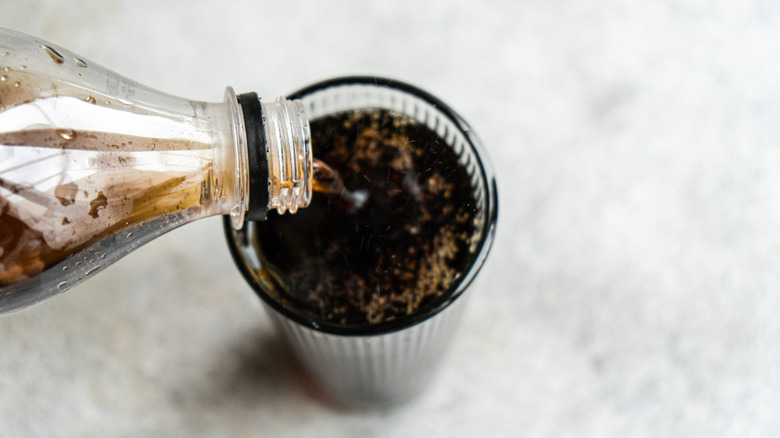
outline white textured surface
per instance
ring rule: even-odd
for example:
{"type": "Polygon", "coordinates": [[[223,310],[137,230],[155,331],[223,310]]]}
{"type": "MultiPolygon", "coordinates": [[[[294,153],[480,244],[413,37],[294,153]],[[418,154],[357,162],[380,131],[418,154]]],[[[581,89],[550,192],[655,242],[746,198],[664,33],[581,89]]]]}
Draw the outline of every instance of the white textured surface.
{"type": "Polygon", "coordinates": [[[273,97],[326,77],[355,73],[373,73],[403,79],[433,92],[461,112],[483,138],[497,168],[501,204],[497,243],[478,281],[461,330],[435,383],[420,399],[391,411],[352,412],[335,409],[313,398],[271,330],[257,300],[231,264],[218,219],[189,225],[146,246],[80,287],[27,311],[0,319],[0,436],[269,436],[273,437],[532,436],[776,436],[780,434],[780,64],[780,9],[774,1],[623,2],[619,0],[467,2],[277,2],[141,1],[76,3],[4,0],[0,25],[40,36],[149,86],[187,97],[219,101],[224,85],[273,97]]]}

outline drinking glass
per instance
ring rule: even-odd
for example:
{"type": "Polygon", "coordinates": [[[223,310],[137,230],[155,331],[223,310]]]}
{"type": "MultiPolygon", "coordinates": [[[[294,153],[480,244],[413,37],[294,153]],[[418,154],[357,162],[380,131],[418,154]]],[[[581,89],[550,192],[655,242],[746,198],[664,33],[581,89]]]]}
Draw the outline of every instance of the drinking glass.
{"type": "MultiPolygon", "coordinates": [[[[470,265],[442,297],[403,317],[375,324],[341,324],[312,317],[281,298],[256,243],[264,238],[256,223],[249,222],[236,231],[226,219],[225,228],[230,249],[240,271],[261,299],[276,328],[317,383],[330,395],[351,405],[383,405],[399,403],[416,395],[431,381],[458,324],[472,283],[486,259],[494,237],[497,215],[497,189],[493,170],[482,144],[466,123],[448,106],[432,95],[415,87],[398,81],[373,77],[348,77],[325,81],[300,90],[288,98],[302,100],[309,120],[313,121],[331,115],[363,109],[380,109],[408,116],[437,133],[441,140],[456,153],[459,164],[467,171],[475,203],[475,238],[471,240],[470,265]]],[[[313,145],[315,158],[317,145],[313,145]]]]}

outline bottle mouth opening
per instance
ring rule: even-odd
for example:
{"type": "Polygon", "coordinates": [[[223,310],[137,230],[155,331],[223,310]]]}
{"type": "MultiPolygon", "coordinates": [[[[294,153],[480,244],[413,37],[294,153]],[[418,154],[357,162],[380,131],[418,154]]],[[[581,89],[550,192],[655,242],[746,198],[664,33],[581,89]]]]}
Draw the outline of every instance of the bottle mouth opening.
{"type": "Polygon", "coordinates": [[[276,209],[279,214],[283,214],[287,211],[294,213],[300,208],[308,207],[312,197],[313,175],[313,163],[309,123],[302,102],[298,100],[287,100],[280,97],[272,102],[261,102],[268,168],[268,209],[276,209]]]}

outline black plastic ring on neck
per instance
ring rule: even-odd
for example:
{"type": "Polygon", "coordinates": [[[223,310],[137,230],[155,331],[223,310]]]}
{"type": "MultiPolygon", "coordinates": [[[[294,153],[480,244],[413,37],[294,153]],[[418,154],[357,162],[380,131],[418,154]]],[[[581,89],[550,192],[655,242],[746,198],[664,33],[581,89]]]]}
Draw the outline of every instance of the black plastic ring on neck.
{"type": "Polygon", "coordinates": [[[268,183],[269,175],[266,146],[266,141],[262,115],[262,110],[259,97],[255,92],[239,94],[237,98],[242,110],[247,144],[247,152],[249,187],[249,205],[244,220],[255,221],[265,220],[268,207],[269,198],[268,183]]]}

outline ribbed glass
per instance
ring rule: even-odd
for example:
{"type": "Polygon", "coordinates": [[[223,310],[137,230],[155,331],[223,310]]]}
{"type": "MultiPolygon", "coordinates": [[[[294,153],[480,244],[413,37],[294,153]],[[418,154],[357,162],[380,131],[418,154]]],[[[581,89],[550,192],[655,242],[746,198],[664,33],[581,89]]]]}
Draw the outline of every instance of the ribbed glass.
{"type": "Polygon", "coordinates": [[[434,379],[434,372],[441,361],[460,320],[466,300],[462,298],[431,318],[405,329],[383,334],[363,336],[344,336],[316,330],[292,321],[266,304],[264,306],[280,333],[306,368],[327,393],[344,402],[364,406],[398,403],[409,399],[421,392],[434,379]]]}

